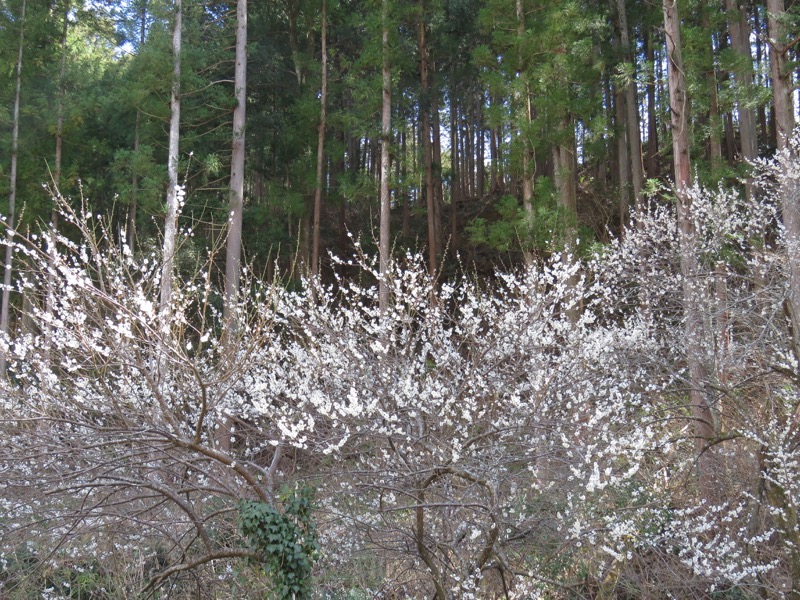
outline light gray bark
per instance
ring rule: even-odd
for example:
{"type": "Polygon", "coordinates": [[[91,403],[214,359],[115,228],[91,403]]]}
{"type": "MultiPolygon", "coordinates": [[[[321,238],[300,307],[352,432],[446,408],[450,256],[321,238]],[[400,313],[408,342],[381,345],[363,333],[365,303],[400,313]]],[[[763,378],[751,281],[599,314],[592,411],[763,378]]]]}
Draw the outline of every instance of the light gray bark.
{"type": "Polygon", "coordinates": [[[180,199],[178,177],[180,121],[181,100],[180,96],[182,25],[182,0],[174,0],[174,17],[172,41],[173,59],[173,66],[171,90],[169,140],[168,155],[168,169],[167,212],[165,223],[163,240],[160,300],[160,310],[164,316],[164,311],[168,311],[172,296],[174,255],[176,249],[177,221],[179,208],[178,203],[180,199]]]}
{"type": "MultiPolygon", "coordinates": [[[[18,152],[21,89],[22,85],[22,74],[26,4],[26,0],[22,1],[19,23],[19,42],[16,69],[16,80],[12,132],[11,164],[9,182],[9,201],[8,214],[6,218],[6,240],[2,300],[0,307],[0,332],[6,337],[9,333],[10,296],[13,261],[13,240],[14,234],[18,152]]],[[[0,375],[5,375],[6,369],[6,358],[3,353],[0,357],[0,375]]]]}
{"type": "Polygon", "coordinates": [[[234,109],[233,118],[231,173],[229,187],[229,216],[226,249],[225,291],[224,319],[226,330],[226,337],[234,336],[237,326],[232,311],[237,299],[241,267],[242,228],[244,193],[246,94],[247,58],[247,0],[237,0],[237,18],[234,83],[236,104],[234,109]]]}
{"type": "Polygon", "coordinates": [[[386,279],[388,269],[390,248],[390,190],[389,186],[390,170],[391,114],[391,76],[389,54],[388,0],[382,0],[382,109],[380,174],[380,214],[379,259],[380,263],[379,302],[381,313],[385,312],[389,303],[389,288],[386,279]]]}

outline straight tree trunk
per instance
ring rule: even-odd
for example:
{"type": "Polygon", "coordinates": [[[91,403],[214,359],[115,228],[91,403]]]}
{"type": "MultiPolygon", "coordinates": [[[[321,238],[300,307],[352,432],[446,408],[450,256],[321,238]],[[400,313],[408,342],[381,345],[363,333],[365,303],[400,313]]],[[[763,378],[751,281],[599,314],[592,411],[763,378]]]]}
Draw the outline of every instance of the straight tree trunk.
{"type": "Polygon", "coordinates": [[[411,213],[410,208],[411,200],[410,187],[408,184],[408,150],[407,143],[408,135],[405,122],[400,134],[401,138],[401,143],[400,141],[402,159],[399,163],[400,169],[400,180],[403,186],[402,225],[402,236],[405,241],[411,239],[411,228],[410,223],[411,213]]]}
{"type": "Polygon", "coordinates": [[[570,220],[574,220],[577,215],[576,144],[573,118],[569,113],[561,119],[561,140],[553,146],[553,163],[556,187],[558,191],[558,203],[570,220]]]}
{"type": "MultiPolygon", "coordinates": [[[[66,92],[66,84],[65,79],[66,73],[67,51],[67,40],[69,20],[70,3],[66,2],[63,19],[61,41],[60,45],[61,49],[59,83],[56,125],[56,142],[53,178],[55,188],[58,190],[61,181],[62,169],[63,129],[64,121],[64,107],[66,92]]],[[[57,223],[58,211],[54,206],[51,217],[51,222],[55,227],[57,223]]]]}
{"type": "MultiPolygon", "coordinates": [[[[754,25],[754,41],[756,62],[755,79],[755,84],[757,88],[763,88],[768,87],[765,64],[763,41],[765,36],[763,23],[759,15],[759,10],[755,7],[751,7],[752,16],[754,25]]],[[[765,144],[769,137],[767,124],[766,109],[764,104],[759,103],[757,107],[757,126],[762,140],[765,144]]]]}
{"type": "Polygon", "coordinates": [[[769,31],[769,51],[770,59],[777,147],[781,149],[785,148],[794,128],[795,123],[792,99],[792,71],[787,68],[787,57],[788,47],[785,42],[786,34],[786,28],[781,19],[785,16],[784,0],[767,0],[767,4],[769,31]]]}
{"type": "Polygon", "coordinates": [[[316,177],[313,213],[313,223],[311,269],[311,274],[318,275],[320,266],[320,231],[324,177],[325,157],[324,152],[327,109],[327,13],[326,0],[322,0],[321,15],[321,83],[320,106],[320,120],[318,128],[316,177]]]}
{"type": "MultiPolygon", "coordinates": [[[[17,60],[12,133],[11,161],[9,183],[9,198],[8,215],[6,221],[6,241],[2,299],[0,307],[0,334],[7,338],[10,332],[9,320],[10,308],[10,297],[13,261],[13,246],[16,194],[19,130],[21,89],[22,85],[22,72],[24,48],[24,38],[26,7],[26,0],[22,1],[19,22],[19,36],[17,60]]],[[[5,376],[6,372],[7,360],[5,354],[0,354],[0,376],[5,376]]]]}
{"type": "MultiPolygon", "coordinates": [[[[525,33],[525,18],[522,0],[516,0],[517,35],[520,52],[518,56],[517,76],[523,88],[519,90],[518,107],[518,113],[521,118],[518,127],[522,156],[522,202],[529,224],[532,224],[534,211],[533,202],[533,193],[534,189],[531,152],[528,138],[532,119],[529,87],[527,82],[527,78],[524,72],[525,60],[521,50],[525,33]]],[[[527,233],[525,232],[522,237],[524,243],[523,252],[525,263],[529,265],[533,263],[533,255],[527,245],[527,233]]]]}
{"type": "Polygon", "coordinates": [[[629,150],[629,146],[627,138],[627,126],[624,94],[617,83],[615,87],[614,99],[617,148],[617,168],[619,187],[620,228],[623,232],[629,221],[630,193],[632,189],[629,150]]]}
{"type": "MultiPolygon", "coordinates": [[[[60,196],[60,191],[62,171],[63,145],[64,108],[66,93],[66,83],[67,41],[69,20],[70,2],[65,2],[62,26],[60,68],[56,123],[56,138],[53,177],[54,193],[60,196]]],[[[53,255],[50,260],[50,269],[47,276],[45,306],[46,313],[52,316],[54,309],[55,264],[53,255]]],[[[50,227],[54,233],[58,230],[59,210],[58,204],[53,198],[54,202],[51,210],[50,227]]],[[[46,351],[46,359],[50,361],[49,347],[46,351]]]]}
{"type": "Polygon", "coordinates": [[[641,137],[639,123],[635,60],[631,48],[627,19],[627,14],[625,0],[616,0],[616,7],[619,20],[620,40],[624,61],[629,64],[632,75],[632,80],[627,82],[624,90],[625,98],[625,114],[626,124],[625,131],[628,143],[632,189],[635,209],[640,212],[642,205],[642,190],[644,181],[641,137]]]}
{"type": "Polygon", "coordinates": [[[668,59],[668,77],[673,146],[675,192],[677,197],[682,279],[682,291],[684,307],[684,333],[689,374],[690,400],[698,460],[700,487],[706,498],[713,494],[713,465],[708,445],[714,434],[714,419],[704,391],[706,375],[702,349],[703,339],[703,323],[700,308],[700,298],[703,291],[699,286],[695,235],[689,191],[691,172],[689,150],[689,127],[688,100],[681,51],[680,23],[676,0],[663,0],[663,7],[668,59]]]}
{"type": "Polygon", "coordinates": [[[747,18],[747,12],[737,0],[726,0],[726,5],[731,44],[732,49],[742,62],[742,66],[735,74],[737,86],[737,107],[739,118],[742,157],[747,161],[751,161],[757,158],[758,150],[757,132],[754,110],[747,106],[747,99],[753,84],[753,77],[752,60],[750,48],[750,29],[747,18]]]}
{"type": "MultiPolygon", "coordinates": [[[[244,190],[245,143],[247,52],[247,0],[237,0],[234,84],[236,103],[233,120],[231,173],[229,187],[228,231],[226,245],[225,292],[223,310],[223,340],[222,347],[229,365],[234,365],[236,360],[235,352],[239,326],[236,308],[241,270],[241,252],[244,190]]],[[[216,436],[218,446],[224,451],[230,451],[232,418],[227,414],[222,416],[216,436]]]]}
{"type": "MultiPolygon", "coordinates": [[[[709,98],[708,124],[709,128],[709,157],[711,165],[712,173],[716,173],[722,165],[722,149],[720,135],[720,128],[721,120],[719,112],[717,77],[714,58],[715,51],[713,35],[709,35],[706,50],[707,69],[706,74],[706,81],[709,98]]],[[[705,0],[701,7],[702,14],[701,21],[703,28],[707,31],[711,30],[709,15],[709,9],[705,0]]]]}
{"type": "MultiPolygon", "coordinates": [[[[432,119],[432,158],[434,189],[435,225],[436,248],[437,256],[443,257],[443,234],[442,221],[443,199],[442,164],[441,155],[441,134],[439,108],[438,102],[439,97],[435,90],[431,89],[431,95],[432,103],[430,111],[432,119]]],[[[432,63],[431,67],[436,67],[432,63]]]]}
{"type": "MultiPolygon", "coordinates": [[[[787,67],[786,28],[782,20],[785,16],[784,0],[767,0],[770,57],[776,142],[779,151],[791,152],[790,139],[794,126],[794,116],[792,100],[792,72],[787,67]]],[[[797,188],[796,179],[787,175],[780,191],[787,258],[789,266],[788,314],[792,327],[794,348],[800,347],[800,282],[800,192],[797,188]]],[[[791,579],[791,589],[789,597],[794,600],[800,600],[800,541],[797,530],[797,510],[787,499],[786,491],[774,483],[769,482],[767,496],[776,508],[790,567],[791,579]]],[[[795,425],[800,421],[800,415],[795,411],[795,425]]]]}
{"type": "Polygon", "coordinates": [[[247,85],[247,0],[237,0],[235,67],[234,84],[236,103],[233,115],[232,151],[229,197],[229,218],[226,248],[225,300],[224,311],[224,321],[231,334],[235,333],[237,324],[231,311],[235,305],[238,293],[241,265],[242,228],[244,191],[244,174],[246,141],[245,136],[247,85]]]}
{"type": "Polygon", "coordinates": [[[473,152],[472,136],[470,136],[470,150],[468,156],[470,167],[467,171],[469,176],[471,182],[475,172],[474,186],[470,185],[471,196],[479,200],[483,198],[485,191],[485,138],[484,115],[484,97],[482,93],[478,99],[477,114],[474,129],[474,138],[477,149],[477,153],[473,152]]]}
{"type": "Polygon", "coordinates": [[[655,60],[654,43],[653,45],[652,34],[648,29],[645,34],[645,59],[651,71],[650,71],[646,87],[647,101],[647,129],[648,133],[647,140],[647,176],[650,178],[658,178],[660,174],[658,166],[658,153],[659,149],[658,140],[657,111],[656,107],[655,60]]]}
{"type": "Polygon", "coordinates": [[[426,26],[424,20],[425,11],[423,2],[419,23],[419,42],[421,89],[422,95],[421,102],[422,120],[421,133],[424,156],[425,181],[427,212],[429,263],[429,273],[433,278],[438,271],[437,256],[436,224],[435,219],[435,199],[433,169],[433,151],[431,139],[431,106],[429,68],[426,34],[426,26]]]}
{"type": "Polygon", "coordinates": [[[459,114],[458,107],[455,97],[455,90],[453,89],[450,100],[450,129],[451,151],[451,187],[450,210],[450,241],[449,245],[453,258],[456,259],[458,252],[458,203],[462,196],[461,165],[460,138],[458,130],[458,118],[459,114]]]}
{"type": "Polygon", "coordinates": [[[173,61],[171,92],[169,141],[168,154],[168,174],[167,213],[165,221],[163,245],[163,260],[161,276],[160,307],[165,323],[170,321],[168,313],[172,295],[174,254],[176,249],[177,223],[179,208],[178,203],[181,198],[178,179],[180,121],[181,100],[180,96],[182,25],[182,0],[174,0],[174,17],[172,41],[173,61]]]}
{"type": "Polygon", "coordinates": [[[390,177],[390,148],[392,131],[391,126],[391,73],[389,55],[389,0],[382,0],[382,105],[380,179],[380,214],[379,259],[380,276],[379,287],[379,306],[381,314],[385,314],[389,304],[389,286],[387,281],[390,251],[390,210],[391,206],[389,181],[390,177]]]}
{"type": "MultiPolygon", "coordinates": [[[[128,211],[126,231],[126,241],[132,253],[135,249],[138,202],[138,192],[139,180],[138,173],[134,170],[131,183],[131,196],[128,211]]],[[[147,3],[142,1],[141,6],[139,38],[139,47],[142,48],[145,42],[146,34],[147,3]]],[[[141,143],[141,129],[142,111],[137,107],[134,136],[134,153],[138,154],[141,143]]]]}

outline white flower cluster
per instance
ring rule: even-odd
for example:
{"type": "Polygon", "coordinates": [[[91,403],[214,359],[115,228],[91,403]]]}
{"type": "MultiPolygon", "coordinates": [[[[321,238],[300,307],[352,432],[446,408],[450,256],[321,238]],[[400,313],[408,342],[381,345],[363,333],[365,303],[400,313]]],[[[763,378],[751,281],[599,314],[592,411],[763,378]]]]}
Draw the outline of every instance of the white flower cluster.
{"type": "MultiPolygon", "coordinates": [[[[745,201],[731,191],[691,190],[697,268],[690,286],[682,286],[681,244],[670,205],[655,206],[618,239],[585,260],[560,255],[516,273],[497,273],[493,286],[466,276],[443,283],[430,279],[422,257],[408,254],[380,275],[373,259],[360,255],[353,260],[361,275],[328,285],[310,278],[299,293],[245,278],[247,290],[230,310],[237,327],[225,331],[209,266],[173,289],[170,323],[157,323],[160,261],[116,247],[103,226],[68,212],[65,219],[83,235],[80,244],[51,234],[19,245],[31,268],[19,279],[18,291],[42,297],[30,309],[31,326],[0,342],[10,370],[2,385],[0,421],[9,450],[0,460],[0,506],[16,536],[6,536],[0,556],[6,562],[23,537],[62,549],[84,547],[102,530],[119,549],[134,542],[153,551],[165,535],[172,561],[236,544],[235,503],[241,497],[273,498],[275,480],[304,477],[317,486],[327,565],[342,565],[369,547],[379,548],[384,573],[424,572],[419,580],[447,595],[484,598],[500,579],[510,595],[542,595],[553,586],[671,585],[684,576],[701,590],[756,586],[782,591],[800,540],[796,517],[800,501],[796,408],[800,399],[796,325],[786,310],[787,257],[773,192],[745,201]],[[683,328],[687,302],[699,310],[701,344],[689,346],[683,328]],[[383,276],[392,300],[381,312],[376,283],[383,276]],[[711,420],[698,429],[698,396],[711,420]],[[701,391],[690,368],[702,364],[701,391]]],[[[797,170],[793,163],[772,175],[777,179],[797,170]]]]}

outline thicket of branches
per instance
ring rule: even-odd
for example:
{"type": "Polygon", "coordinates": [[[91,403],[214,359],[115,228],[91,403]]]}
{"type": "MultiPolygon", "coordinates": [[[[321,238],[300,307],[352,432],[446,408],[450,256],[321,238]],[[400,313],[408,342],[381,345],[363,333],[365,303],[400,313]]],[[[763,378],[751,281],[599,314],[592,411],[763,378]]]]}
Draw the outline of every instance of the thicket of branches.
{"type": "Polygon", "coordinates": [[[378,265],[363,253],[352,258],[360,275],[325,286],[312,278],[298,292],[247,275],[235,313],[238,326],[222,343],[222,292],[213,285],[214,255],[198,258],[190,278],[176,278],[170,305],[159,306],[160,257],[132,255],[96,216],[62,206],[61,233],[47,232],[19,242],[20,291],[27,299],[16,335],[0,341],[9,369],[0,394],[0,588],[9,597],[136,597],[144,591],[181,597],[213,591],[221,597],[276,593],[275,554],[296,546],[297,573],[316,558],[314,529],[321,551],[302,594],[439,598],[540,597],[756,597],[800,594],[798,376],[800,323],[786,306],[789,267],[778,211],[782,195],[798,190],[799,166],[788,151],[762,169],[760,191],[747,201],[729,190],[692,190],[697,275],[693,283],[702,312],[703,393],[713,411],[712,436],[697,442],[689,398],[679,240],[672,203],[655,201],[617,241],[599,247],[587,260],[563,254],[515,273],[497,273],[492,284],[473,280],[468,273],[449,281],[432,281],[421,258],[412,254],[392,264],[387,279],[391,299],[386,311],[378,308],[378,265]],[[282,533],[259,545],[252,519],[276,524],[282,533]],[[304,516],[308,486],[316,490],[312,525],[304,516]],[[713,466],[711,485],[698,479],[699,459],[713,466]]]}

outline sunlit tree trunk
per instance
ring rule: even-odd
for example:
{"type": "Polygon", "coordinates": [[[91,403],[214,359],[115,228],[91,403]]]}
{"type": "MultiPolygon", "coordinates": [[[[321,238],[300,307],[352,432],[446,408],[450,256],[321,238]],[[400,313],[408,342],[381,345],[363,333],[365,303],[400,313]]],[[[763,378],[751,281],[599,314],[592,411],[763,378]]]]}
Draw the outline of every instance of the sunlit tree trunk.
{"type": "Polygon", "coordinates": [[[708,404],[704,388],[707,377],[703,357],[703,324],[700,306],[700,295],[694,226],[689,191],[691,180],[690,170],[688,101],[681,50],[680,23],[676,0],[663,0],[663,7],[668,59],[668,78],[673,146],[675,193],[677,198],[684,311],[684,333],[689,374],[690,400],[698,459],[700,486],[704,495],[709,496],[713,493],[713,465],[709,446],[714,434],[714,421],[712,412],[708,404]]]}
{"type": "Polygon", "coordinates": [[[230,335],[235,333],[236,325],[232,310],[237,298],[241,267],[242,221],[243,215],[245,154],[246,147],[245,126],[246,121],[247,83],[247,0],[238,0],[237,5],[234,85],[236,103],[233,115],[231,174],[229,185],[229,217],[226,250],[225,291],[224,321],[230,335]]]}
{"type": "MultiPolygon", "coordinates": [[[[241,270],[241,257],[246,137],[245,126],[246,117],[247,61],[247,0],[237,0],[236,23],[236,39],[234,81],[236,104],[234,109],[233,122],[231,172],[229,187],[228,231],[226,245],[225,296],[223,310],[223,347],[228,363],[232,369],[236,360],[235,351],[239,325],[236,309],[241,270]]],[[[231,418],[226,415],[222,419],[217,432],[217,442],[222,449],[228,451],[231,445],[231,418]]]]}
{"type": "MultiPolygon", "coordinates": [[[[24,47],[24,37],[26,6],[26,0],[23,0],[20,11],[19,24],[19,40],[16,69],[16,77],[12,133],[11,162],[9,178],[9,198],[8,213],[6,217],[6,240],[2,300],[0,308],[0,332],[6,337],[9,333],[10,294],[11,288],[13,253],[13,238],[14,234],[18,152],[21,89],[22,85],[22,70],[24,47]]],[[[0,375],[6,375],[6,354],[0,354],[0,375]]]]}
{"type": "Polygon", "coordinates": [[[379,245],[380,263],[379,302],[381,313],[385,313],[389,303],[389,286],[386,280],[388,268],[390,251],[390,190],[389,186],[390,172],[391,114],[391,75],[389,55],[389,29],[388,0],[382,0],[382,107],[380,173],[380,222],[379,245]]]}
{"type": "Polygon", "coordinates": [[[173,61],[171,92],[169,141],[168,156],[168,175],[167,208],[163,238],[163,259],[161,279],[160,301],[163,318],[169,319],[167,312],[171,301],[173,282],[173,266],[176,247],[178,204],[180,198],[178,176],[181,97],[180,96],[182,25],[182,0],[174,0],[174,17],[172,41],[173,61]]]}

